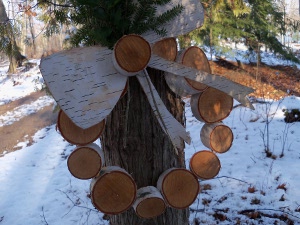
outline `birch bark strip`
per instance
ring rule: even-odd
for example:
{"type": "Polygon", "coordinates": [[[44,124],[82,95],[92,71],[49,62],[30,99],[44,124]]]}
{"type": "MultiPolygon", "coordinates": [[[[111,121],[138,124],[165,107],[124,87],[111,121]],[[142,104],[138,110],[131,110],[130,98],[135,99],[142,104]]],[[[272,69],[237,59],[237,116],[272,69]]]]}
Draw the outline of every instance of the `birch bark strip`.
{"type": "Polygon", "coordinates": [[[118,73],[114,67],[112,61],[112,51],[107,48],[96,46],[91,47],[77,48],[57,53],[42,59],[40,67],[42,75],[54,98],[58,104],[73,122],[78,126],[85,129],[97,124],[107,117],[119,99],[126,85],[127,77],[118,73]]]}
{"type": "MultiPolygon", "coordinates": [[[[157,10],[156,15],[158,16],[167,11],[178,5],[182,5],[184,7],[183,12],[179,15],[173,20],[160,27],[165,29],[166,33],[165,37],[176,37],[180,35],[186,34],[202,26],[204,21],[204,11],[202,5],[199,0],[173,0],[169,3],[161,6],[157,6],[157,10]]],[[[148,42],[153,43],[162,39],[163,37],[159,35],[153,31],[149,31],[142,35],[148,42]]]]}
{"type": "Polygon", "coordinates": [[[151,81],[148,83],[147,79],[151,80],[150,79],[150,77],[143,73],[140,73],[137,77],[146,95],[156,117],[157,117],[158,121],[160,124],[165,133],[170,136],[171,140],[178,148],[182,147],[181,137],[186,143],[190,144],[191,140],[189,134],[182,125],[182,124],[178,122],[168,110],[165,106],[159,95],[156,90],[151,81]],[[161,116],[163,121],[161,121],[160,116],[161,116]],[[156,105],[158,109],[158,111],[157,112],[156,105]],[[152,96],[153,93],[153,98],[152,96]]]}
{"type": "Polygon", "coordinates": [[[150,61],[148,65],[149,67],[153,68],[174,74],[174,75],[183,76],[188,78],[205,84],[209,86],[217,89],[231,96],[243,105],[252,109],[254,109],[254,107],[246,96],[254,91],[253,89],[239,84],[232,81],[224,77],[212,74],[189,67],[183,65],[178,63],[166,60],[158,56],[153,54],[150,61]]]}

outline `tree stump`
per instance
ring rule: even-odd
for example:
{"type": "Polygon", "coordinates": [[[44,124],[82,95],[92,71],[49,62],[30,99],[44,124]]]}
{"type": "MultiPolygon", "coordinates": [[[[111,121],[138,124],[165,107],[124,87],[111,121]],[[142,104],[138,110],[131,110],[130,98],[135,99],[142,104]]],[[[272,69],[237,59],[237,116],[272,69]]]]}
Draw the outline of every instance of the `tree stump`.
{"type": "Polygon", "coordinates": [[[82,129],[72,122],[72,120],[62,111],[64,110],[60,110],[58,117],[57,126],[63,138],[71,144],[83,146],[94,142],[102,133],[104,129],[105,125],[105,120],[103,120],[99,123],[91,127],[86,129],[82,129]]]}
{"type": "Polygon", "coordinates": [[[151,54],[151,49],[150,45],[143,37],[133,34],[129,35],[126,35],[119,39],[114,48],[113,53],[113,63],[117,71],[124,75],[129,76],[135,75],[140,71],[146,68],[150,60],[151,54]]]}
{"type": "Polygon", "coordinates": [[[201,130],[200,135],[201,140],[204,145],[205,146],[218,153],[223,153],[227,152],[230,148],[232,144],[233,140],[233,134],[231,129],[227,126],[220,122],[219,123],[207,124],[204,125],[201,130]]]}
{"type": "Polygon", "coordinates": [[[178,209],[182,209],[186,208],[192,204],[195,200],[199,192],[199,184],[197,179],[193,173],[188,170],[181,168],[170,168],[162,173],[159,178],[157,184],[158,189],[160,190],[165,200],[169,206],[178,209]]]}
{"type": "Polygon", "coordinates": [[[137,190],[137,198],[133,205],[133,207],[136,213],[139,217],[148,219],[156,217],[164,213],[165,209],[166,209],[166,205],[162,195],[161,194],[157,188],[153,186],[146,186],[148,187],[144,187],[137,190]]]}
{"type": "Polygon", "coordinates": [[[175,38],[166,38],[164,39],[159,41],[152,45],[152,52],[157,55],[161,57],[170,61],[175,61],[175,60],[177,56],[177,43],[175,38]]]}
{"type": "Polygon", "coordinates": [[[200,121],[207,123],[214,123],[219,122],[228,117],[233,107],[233,98],[225,93],[214,88],[208,87],[204,92],[193,95],[192,94],[191,101],[191,108],[194,116],[200,121]]]}
{"type": "Polygon", "coordinates": [[[96,177],[100,171],[102,166],[104,163],[104,154],[102,150],[99,146],[94,143],[84,146],[79,146],[75,148],[68,158],[67,164],[70,172],[73,176],[79,179],[90,179],[96,177]]]}
{"type": "Polygon", "coordinates": [[[205,151],[200,151],[194,154],[191,159],[190,162],[190,168],[193,173],[199,178],[202,179],[210,179],[214,177],[219,173],[221,166],[219,158],[212,152],[211,151],[207,151],[203,150],[205,151]]]}
{"type": "Polygon", "coordinates": [[[92,180],[90,188],[91,192],[91,199],[94,206],[100,211],[104,213],[113,215],[121,213],[125,211],[131,207],[136,197],[136,185],[132,177],[128,174],[126,170],[116,166],[110,166],[102,169],[98,177],[97,177],[92,180]]]}
{"type": "MultiPolygon", "coordinates": [[[[166,81],[173,92],[181,96],[186,96],[198,93],[203,91],[207,89],[208,86],[199,82],[183,77],[167,73],[166,76],[166,81]]],[[[211,71],[209,63],[205,54],[201,49],[195,46],[193,46],[180,53],[176,60],[178,62],[182,63],[183,65],[207,72],[207,73],[211,73],[211,71]]]]}

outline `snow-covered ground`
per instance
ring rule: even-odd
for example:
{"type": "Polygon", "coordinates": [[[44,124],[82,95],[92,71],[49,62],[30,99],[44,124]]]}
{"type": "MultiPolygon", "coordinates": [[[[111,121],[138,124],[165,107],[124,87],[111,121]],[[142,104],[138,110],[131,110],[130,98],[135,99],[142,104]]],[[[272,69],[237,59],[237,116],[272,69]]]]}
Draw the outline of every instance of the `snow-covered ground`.
{"type": "MultiPolygon", "coordinates": [[[[288,217],[293,220],[296,224],[300,224],[300,157],[300,123],[286,124],[283,120],[284,116],[282,109],[300,108],[300,97],[290,96],[280,101],[270,101],[266,104],[254,104],[255,110],[237,106],[223,122],[232,129],[234,136],[234,141],[230,150],[223,154],[218,154],[222,165],[221,171],[216,178],[200,182],[202,190],[191,208],[190,222],[197,218],[201,224],[291,224],[283,220],[288,217]],[[270,149],[275,157],[267,159],[264,152],[264,138],[269,134],[270,144],[270,149]],[[264,130],[267,120],[271,121],[269,125],[269,133],[264,130]],[[258,210],[261,214],[254,213],[250,210],[258,210]],[[281,151],[284,150],[284,156],[280,158],[281,151]],[[275,218],[277,214],[282,218],[275,218]]],[[[88,198],[90,181],[79,180],[71,176],[67,168],[67,158],[74,148],[62,138],[53,125],[40,130],[34,136],[35,143],[27,148],[25,143],[21,150],[5,154],[0,157],[0,225],[66,225],[87,224],[91,225],[108,224],[108,222],[102,219],[102,214],[96,211],[88,198]]],[[[41,78],[38,67],[31,70],[20,76],[13,77],[21,84],[15,86],[5,72],[8,68],[3,66],[0,70],[0,104],[5,104],[35,91],[41,78]]],[[[189,160],[195,152],[206,149],[200,141],[200,131],[203,124],[193,117],[187,100],[186,108],[187,130],[191,133],[192,144],[186,147],[186,163],[189,164],[189,160]]],[[[12,111],[0,116],[0,126],[5,126],[43,106],[53,103],[53,99],[47,97],[36,101],[29,105],[19,107],[12,111]]]]}

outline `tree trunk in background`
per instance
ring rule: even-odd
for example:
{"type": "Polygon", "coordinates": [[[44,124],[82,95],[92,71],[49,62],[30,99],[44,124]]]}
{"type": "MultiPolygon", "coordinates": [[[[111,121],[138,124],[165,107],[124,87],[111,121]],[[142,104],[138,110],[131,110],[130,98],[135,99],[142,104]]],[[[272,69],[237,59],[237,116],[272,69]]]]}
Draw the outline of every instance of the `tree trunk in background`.
{"type": "MultiPolygon", "coordinates": [[[[118,165],[125,169],[133,176],[138,188],[151,185],[156,187],[156,183],[161,173],[171,167],[185,167],[184,152],[184,143],[182,143],[182,147],[179,151],[179,155],[176,155],[173,146],[168,137],[161,128],[136,77],[129,77],[129,88],[127,93],[117,104],[106,120],[106,128],[101,138],[102,145],[105,155],[106,165],[118,165]]],[[[112,216],[110,220],[111,225],[174,225],[189,225],[189,209],[179,210],[168,208],[164,214],[154,219],[142,219],[136,216],[132,208],[120,215],[112,216]]],[[[180,98],[177,98],[169,88],[166,83],[162,72],[155,70],[148,70],[153,83],[166,106],[178,121],[184,124],[184,105],[180,98]]]]}
{"type": "Polygon", "coordinates": [[[34,23],[33,18],[32,16],[28,16],[28,19],[30,31],[32,42],[32,49],[31,56],[32,58],[36,58],[36,47],[35,36],[34,23]]]}
{"type": "Polygon", "coordinates": [[[13,29],[9,21],[9,19],[6,12],[5,7],[2,0],[0,0],[0,22],[2,26],[5,26],[8,37],[10,41],[9,46],[10,49],[7,49],[6,51],[9,57],[10,63],[8,72],[10,73],[14,73],[16,72],[16,68],[22,64],[22,62],[25,58],[20,52],[16,43],[16,40],[13,31],[13,29]]]}

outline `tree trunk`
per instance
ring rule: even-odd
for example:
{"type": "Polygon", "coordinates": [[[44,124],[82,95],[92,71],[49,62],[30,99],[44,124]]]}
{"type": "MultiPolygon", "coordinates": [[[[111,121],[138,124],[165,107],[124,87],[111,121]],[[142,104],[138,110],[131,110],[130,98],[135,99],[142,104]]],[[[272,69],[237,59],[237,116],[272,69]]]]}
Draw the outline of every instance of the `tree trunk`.
{"type": "Polygon", "coordinates": [[[22,62],[25,58],[20,52],[18,47],[16,43],[16,40],[14,35],[12,26],[10,22],[6,12],[5,7],[2,0],[0,0],[0,22],[2,26],[5,26],[7,35],[8,37],[10,42],[8,46],[9,46],[10,49],[6,49],[6,53],[9,57],[10,63],[8,72],[10,73],[14,73],[16,72],[16,68],[22,64],[22,62]]]}
{"type": "MultiPolygon", "coordinates": [[[[160,174],[172,167],[185,167],[184,154],[184,144],[182,141],[182,147],[179,151],[179,155],[176,155],[174,148],[168,137],[163,131],[160,126],[136,77],[129,77],[129,86],[127,94],[120,100],[106,120],[106,129],[101,137],[101,141],[105,156],[105,161],[108,166],[114,165],[122,167],[132,175],[137,185],[137,188],[148,186],[156,186],[160,174]]],[[[110,225],[158,225],[187,225],[189,221],[189,209],[180,210],[169,208],[161,215],[153,219],[142,219],[137,216],[132,208],[124,213],[110,217],[110,225]]],[[[162,72],[155,70],[148,70],[153,83],[166,106],[178,121],[184,124],[184,105],[181,99],[176,97],[167,86],[162,72]]]]}

